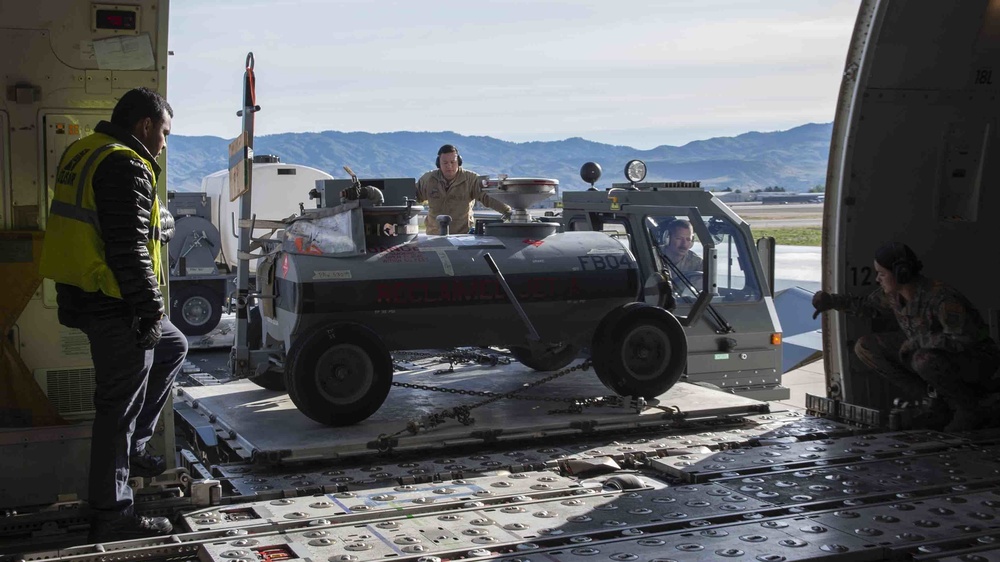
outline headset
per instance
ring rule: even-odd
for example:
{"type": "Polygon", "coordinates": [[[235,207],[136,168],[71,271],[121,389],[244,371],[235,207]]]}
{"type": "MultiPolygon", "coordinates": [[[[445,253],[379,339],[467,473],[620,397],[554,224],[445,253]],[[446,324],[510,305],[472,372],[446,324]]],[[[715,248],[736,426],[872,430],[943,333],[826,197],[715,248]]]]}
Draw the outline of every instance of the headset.
{"type": "Polygon", "coordinates": [[[440,170],[440,156],[443,154],[453,153],[453,152],[457,154],[457,162],[460,168],[463,163],[462,157],[458,150],[454,145],[446,144],[441,147],[438,151],[435,163],[436,168],[440,170]]]}
{"type": "Polygon", "coordinates": [[[898,284],[906,284],[912,281],[915,275],[915,271],[914,265],[911,261],[904,257],[895,261],[892,265],[892,269],[895,279],[898,284]]]}
{"type": "Polygon", "coordinates": [[[674,218],[667,222],[661,235],[661,245],[667,246],[670,242],[671,236],[671,230],[682,227],[689,229],[693,233],[693,226],[690,225],[690,221],[674,218]]]}
{"type": "Polygon", "coordinates": [[[891,263],[891,268],[897,284],[906,284],[912,282],[922,268],[922,264],[910,248],[903,244],[899,243],[894,243],[894,249],[898,248],[901,256],[891,263]]]}

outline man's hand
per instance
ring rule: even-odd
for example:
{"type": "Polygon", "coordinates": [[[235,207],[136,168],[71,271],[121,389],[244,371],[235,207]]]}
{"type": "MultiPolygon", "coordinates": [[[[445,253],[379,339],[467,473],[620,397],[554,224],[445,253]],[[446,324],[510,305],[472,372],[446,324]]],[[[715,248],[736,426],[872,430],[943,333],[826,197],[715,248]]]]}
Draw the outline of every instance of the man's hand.
{"type": "Polygon", "coordinates": [[[501,219],[504,222],[510,222],[512,215],[512,209],[508,209],[507,211],[502,214],[501,219]]]}
{"type": "Polygon", "coordinates": [[[137,347],[141,349],[148,350],[153,349],[160,340],[162,333],[160,320],[157,318],[143,318],[141,317],[137,319],[136,327],[137,339],[137,347]]]}
{"type": "Polygon", "coordinates": [[[833,300],[832,295],[822,290],[815,293],[812,299],[812,304],[816,310],[812,316],[814,320],[821,313],[829,310],[833,308],[833,300]]]}

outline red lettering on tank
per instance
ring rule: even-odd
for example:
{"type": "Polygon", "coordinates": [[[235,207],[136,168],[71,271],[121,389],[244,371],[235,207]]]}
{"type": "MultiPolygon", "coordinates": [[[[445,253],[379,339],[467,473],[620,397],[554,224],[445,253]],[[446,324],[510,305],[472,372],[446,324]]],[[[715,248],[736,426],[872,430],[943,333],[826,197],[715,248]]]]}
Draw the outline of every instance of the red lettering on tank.
{"type": "Polygon", "coordinates": [[[533,279],[529,279],[524,285],[516,294],[519,300],[527,300],[531,298],[532,290],[532,285],[533,279]]]}
{"type": "Polygon", "coordinates": [[[582,296],[582,291],[580,287],[578,279],[575,277],[570,278],[567,298],[570,299],[575,299],[582,296]]]}
{"type": "MultiPolygon", "coordinates": [[[[377,283],[375,300],[376,304],[393,306],[410,304],[417,305],[460,305],[470,303],[492,303],[506,300],[506,295],[495,278],[480,278],[427,281],[419,279],[377,283]]],[[[558,299],[577,300],[587,296],[578,278],[538,277],[517,280],[517,299],[527,302],[549,301],[558,299]]]]}
{"type": "Polygon", "coordinates": [[[468,294],[465,290],[465,285],[460,281],[455,281],[450,284],[452,291],[452,302],[459,302],[467,300],[467,294],[468,294]]]}
{"type": "Polygon", "coordinates": [[[391,289],[388,283],[379,283],[376,287],[376,303],[387,303],[391,302],[391,289]]]}
{"type": "Polygon", "coordinates": [[[558,294],[559,290],[558,289],[558,283],[556,278],[547,278],[548,284],[548,291],[546,296],[551,298],[555,298],[558,294]]]}
{"type": "Polygon", "coordinates": [[[425,300],[427,289],[427,283],[417,283],[409,285],[409,289],[406,293],[408,296],[408,302],[419,303],[425,300]]]}
{"type": "Polygon", "coordinates": [[[497,282],[490,279],[484,279],[479,282],[478,295],[478,300],[492,300],[495,298],[497,286],[497,282]]]}

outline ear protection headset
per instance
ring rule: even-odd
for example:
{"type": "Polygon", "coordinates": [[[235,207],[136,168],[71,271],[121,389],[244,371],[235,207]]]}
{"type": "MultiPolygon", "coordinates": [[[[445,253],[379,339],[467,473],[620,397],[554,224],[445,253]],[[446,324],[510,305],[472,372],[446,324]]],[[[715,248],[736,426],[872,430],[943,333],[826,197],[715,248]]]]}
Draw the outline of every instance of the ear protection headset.
{"type": "Polygon", "coordinates": [[[661,245],[668,245],[670,242],[672,231],[678,228],[689,228],[693,233],[693,227],[690,227],[683,219],[671,219],[666,225],[661,235],[661,245]]]}
{"type": "Polygon", "coordinates": [[[453,152],[457,154],[457,162],[460,167],[462,166],[463,162],[461,155],[458,151],[458,149],[452,145],[443,145],[439,150],[435,162],[436,169],[440,169],[440,156],[443,154],[453,153],[453,152]]]}
{"type": "Polygon", "coordinates": [[[895,261],[892,265],[892,271],[897,283],[902,284],[906,284],[912,281],[915,275],[914,265],[911,261],[904,257],[895,261]]]}
{"type": "Polygon", "coordinates": [[[922,264],[910,248],[903,244],[899,243],[894,243],[894,250],[898,251],[899,257],[891,263],[891,269],[897,283],[901,284],[911,283],[922,268],[922,264]]]}

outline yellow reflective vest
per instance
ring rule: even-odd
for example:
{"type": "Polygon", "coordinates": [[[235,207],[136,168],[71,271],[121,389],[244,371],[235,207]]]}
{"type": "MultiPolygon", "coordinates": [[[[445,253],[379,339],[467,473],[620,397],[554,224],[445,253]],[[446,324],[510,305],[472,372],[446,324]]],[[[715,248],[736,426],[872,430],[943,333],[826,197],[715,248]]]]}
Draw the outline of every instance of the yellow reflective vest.
{"type": "Polygon", "coordinates": [[[155,193],[156,176],[152,164],[141,155],[110,135],[95,133],[71,144],[60,159],[53,198],[50,206],[40,264],[41,275],[54,281],[78,287],[87,292],[100,292],[115,298],[122,298],[118,282],[106,261],[104,243],[101,235],[93,187],[93,177],[98,167],[107,157],[116,152],[126,152],[130,157],[140,160],[149,169],[153,185],[150,238],[147,244],[153,268],[159,282],[163,282],[160,265],[161,257],[159,201],[155,193]]]}

